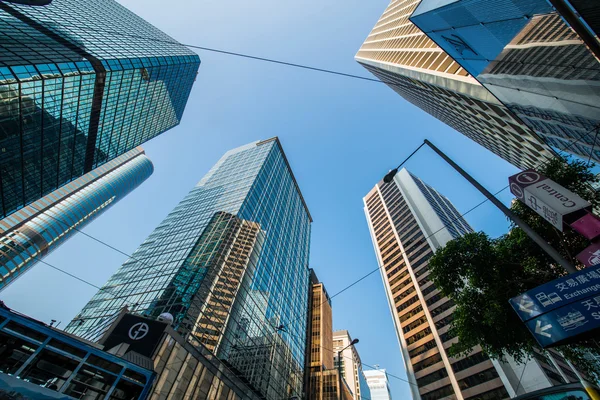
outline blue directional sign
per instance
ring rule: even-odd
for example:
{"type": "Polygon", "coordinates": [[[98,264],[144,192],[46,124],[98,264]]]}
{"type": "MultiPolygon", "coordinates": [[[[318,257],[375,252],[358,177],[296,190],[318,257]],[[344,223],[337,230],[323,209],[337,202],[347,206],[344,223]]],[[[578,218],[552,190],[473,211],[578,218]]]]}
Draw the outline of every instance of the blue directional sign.
{"type": "Polygon", "coordinates": [[[599,264],[560,278],[540,286],[514,298],[510,299],[511,305],[524,323],[538,316],[560,308],[583,299],[600,294],[600,264],[599,264]]]}
{"type": "Polygon", "coordinates": [[[530,320],[526,324],[538,343],[544,348],[569,342],[573,337],[582,335],[600,327],[600,293],[597,296],[574,302],[569,305],[552,311],[530,320]]]}

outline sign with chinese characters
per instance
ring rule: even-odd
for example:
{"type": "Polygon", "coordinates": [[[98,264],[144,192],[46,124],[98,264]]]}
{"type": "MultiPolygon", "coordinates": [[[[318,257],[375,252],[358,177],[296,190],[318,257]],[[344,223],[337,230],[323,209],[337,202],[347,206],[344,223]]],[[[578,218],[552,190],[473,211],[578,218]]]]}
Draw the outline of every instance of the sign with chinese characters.
{"type": "Polygon", "coordinates": [[[586,268],[575,273],[560,278],[537,287],[519,296],[510,299],[510,303],[524,323],[525,322],[540,315],[569,304],[583,298],[596,295],[600,295],[600,264],[586,268]]]}
{"type": "Polygon", "coordinates": [[[600,326],[600,263],[537,287],[510,300],[511,305],[542,347],[559,344],[596,328],[600,326]]]}
{"type": "Polygon", "coordinates": [[[533,334],[537,342],[544,348],[561,344],[568,343],[570,339],[590,332],[600,327],[600,293],[596,296],[572,303],[567,306],[554,310],[537,318],[530,320],[526,324],[529,329],[533,334]]]}
{"type": "Polygon", "coordinates": [[[563,230],[563,218],[567,215],[579,210],[591,207],[591,204],[576,194],[547,178],[532,169],[529,169],[518,174],[509,177],[509,184],[511,192],[520,200],[554,226],[561,231],[563,230]]]}

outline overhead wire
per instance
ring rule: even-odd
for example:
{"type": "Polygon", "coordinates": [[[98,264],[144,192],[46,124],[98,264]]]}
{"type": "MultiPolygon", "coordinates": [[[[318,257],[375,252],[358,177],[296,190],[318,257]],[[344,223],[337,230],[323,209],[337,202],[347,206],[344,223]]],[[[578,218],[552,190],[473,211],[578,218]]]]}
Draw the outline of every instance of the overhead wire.
{"type": "MultiPolygon", "coordinates": [[[[354,281],[334,294],[329,297],[332,299],[343,293],[368,277],[381,269],[384,265],[381,265],[354,281]]],[[[38,258],[43,263],[58,271],[76,279],[97,289],[106,291],[111,294],[113,294],[108,289],[102,288],[75,275],[48,263],[38,258]]],[[[143,264],[151,268],[157,268],[157,266],[151,266],[143,261],[135,259],[130,255],[85,232],[85,236],[86,236],[104,245],[143,264]]],[[[452,219],[451,223],[465,216],[490,200],[486,198],[482,201],[457,217],[452,219]]],[[[576,144],[585,137],[584,133],[581,138],[573,142],[562,150],[565,151],[572,146],[576,144]]],[[[303,317],[307,317],[308,309],[304,314],[299,316],[299,318],[293,319],[284,325],[288,325],[303,317]]],[[[426,237],[425,240],[435,235],[446,228],[444,226],[426,237]]],[[[495,197],[509,187],[508,185],[493,194],[495,197]]],[[[388,375],[406,382],[413,384],[406,380],[390,374],[388,375]]],[[[79,229],[74,227],[73,229],[79,232],[83,232],[79,229]]],[[[548,162],[549,160],[540,164],[537,168],[548,162]]],[[[589,135],[593,129],[585,133],[589,135]]],[[[55,217],[51,216],[49,217],[56,219],[55,217]]],[[[402,251],[400,255],[405,254],[402,251]]],[[[412,157],[413,153],[408,158],[412,157]]],[[[66,223],[61,221],[64,225],[66,223]]]]}
{"type": "MultiPolygon", "coordinates": [[[[175,41],[152,38],[127,33],[94,29],[86,26],[86,30],[93,30],[141,39],[167,43],[175,45],[182,45],[187,47],[217,53],[245,58],[265,62],[288,66],[356,79],[380,83],[387,83],[377,79],[371,78],[318,67],[278,60],[264,57],[260,57],[242,53],[207,47],[181,43],[175,41]]],[[[158,266],[151,266],[143,261],[135,258],[119,249],[77,228],[73,227],[73,229],[83,234],[89,238],[108,247],[117,252],[143,264],[151,268],[155,268],[158,266]]],[[[100,287],[86,280],[53,265],[37,257],[40,262],[54,269],[101,291],[106,291],[114,295],[108,289],[100,287]]],[[[378,267],[354,281],[330,297],[333,298],[339,295],[353,287],[374,273],[380,270],[383,266],[378,267]]],[[[487,198],[453,220],[458,220],[479,207],[488,201],[487,198]]],[[[427,239],[446,228],[444,226],[425,238],[427,239]]],[[[579,142],[581,138],[562,149],[565,151],[572,146],[579,142]]],[[[496,196],[500,193],[508,188],[508,185],[493,194],[496,196]]],[[[412,383],[394,375],[387,373],[391,376],[410,383],[412,383]]],[[[288,324],[296,321],[297,319],[289,321],[288,324]]],[[[588,131],[581,136],[587,136],[588,131]]],[[[306,313],[300,316],[305,317],[306,313]]],[[[55,217],[45,214],[55,219],[55,217]]]]}

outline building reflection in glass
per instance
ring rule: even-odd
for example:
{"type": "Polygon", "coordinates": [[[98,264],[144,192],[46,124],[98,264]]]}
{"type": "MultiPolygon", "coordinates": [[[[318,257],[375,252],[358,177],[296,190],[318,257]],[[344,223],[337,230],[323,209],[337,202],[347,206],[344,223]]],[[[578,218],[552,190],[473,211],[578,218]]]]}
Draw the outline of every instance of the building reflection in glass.
{"type": "Polygon", "coordinates": [[[597,135],[600,125],[600,64],[578,35],[545,0],[520,0],[492,1],[486,0],[447,2],[423,0],[410,19],[471,74],[549,145],[559,150],[600,161],[600,135],[597,135]]]}

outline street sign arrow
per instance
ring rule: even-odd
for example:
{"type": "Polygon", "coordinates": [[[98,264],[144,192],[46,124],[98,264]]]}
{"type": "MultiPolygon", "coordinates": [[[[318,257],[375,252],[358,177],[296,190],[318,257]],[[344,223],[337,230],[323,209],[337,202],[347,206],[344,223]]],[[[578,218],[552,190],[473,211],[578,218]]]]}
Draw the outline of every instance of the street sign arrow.
{"type": "Polygon", "coordinates": [[[519,310],[527,313],[530,314],[533,312],[532,308],[534,305],[533,301],[526,297],[523,297],[520,302],[519,305],[519,310]]]}
{"type": "Polygon", "coordinates": [[[539,319],[536,323],[535,333],[546,337],[551,338],[551,334],[544,331],[551,329],[552,327],[552,325],[551,324],[547,324],[543,326],[542,327],[542,323],[539,319]]]}

